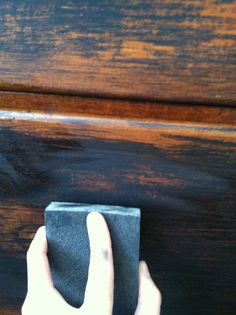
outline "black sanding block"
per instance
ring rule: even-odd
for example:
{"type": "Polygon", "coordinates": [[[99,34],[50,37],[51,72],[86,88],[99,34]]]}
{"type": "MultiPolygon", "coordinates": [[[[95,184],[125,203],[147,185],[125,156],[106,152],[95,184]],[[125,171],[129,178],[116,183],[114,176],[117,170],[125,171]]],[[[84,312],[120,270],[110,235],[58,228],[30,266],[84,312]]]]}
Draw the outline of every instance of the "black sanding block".
{"type": "Polygon", "coordinates": [[[113,253],[115,280],[113,315],[133,315],[137,304],[138,292],[138,274],[139,254],[140,232],[140,209],[134,208],[108,205],[76,203],[51,202],[45,210],[45,220],[46,232],[48,243],[48,255],[52,277],[55,286],[69,304],[73,306],[78,307],[82,305],[87,281],[90,254],[88,234],[86,223],[86,218],[89,212],[96,211],[101,213],[104,217],[107,223],[111,236],[113,253]]]}

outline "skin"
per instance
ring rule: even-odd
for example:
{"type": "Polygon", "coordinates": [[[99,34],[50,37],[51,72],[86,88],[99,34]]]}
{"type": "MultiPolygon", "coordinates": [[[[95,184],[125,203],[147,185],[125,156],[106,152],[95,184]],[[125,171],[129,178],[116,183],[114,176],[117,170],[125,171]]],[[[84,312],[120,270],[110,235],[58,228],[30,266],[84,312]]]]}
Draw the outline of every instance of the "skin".
{"type": "MultiPolygon", "coordinates": [[[[112,248],[110,233],[104,218],[100,213],[92,212],[87,217],[87,227],[89,236],[90,248],[90,261],[88,277],[83,305],[79,308],[74,308],[68,304],[54,287],[50,272],[49,262],[47,256],[47,242],[45,228],[44,226],[40,227],[31,243],[27,253],[27,261],[28,291],[22,309],[22,315],[49,315],[53,314],[62,315],[90,315],[95,313],[99,315],[112,315],[114,284],[114,274],[112,248]]],[[[160,315],[161,301],[161,296],[160,292],[151,278],[147,265],[144,261],[140,261],[139,268],[139,291],[138,304],[134,315],[160,315]]]]}

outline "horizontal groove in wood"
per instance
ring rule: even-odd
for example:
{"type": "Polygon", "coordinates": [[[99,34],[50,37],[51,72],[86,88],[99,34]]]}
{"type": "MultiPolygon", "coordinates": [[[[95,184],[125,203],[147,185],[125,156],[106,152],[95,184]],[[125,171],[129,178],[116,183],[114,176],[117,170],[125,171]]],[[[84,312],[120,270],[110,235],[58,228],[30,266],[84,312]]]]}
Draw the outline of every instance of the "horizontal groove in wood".
{"type": "MultiPolygon", "coordinates": [[[[145,120],[152,121],[172,122],[189,124],[193,123],[202,124],[236,125],[236,110],[232,107],[226,107],[198,105],[187,105],[165,104],[158,102],[143,102],[95,98],[91,98],[70,96],[48,95],[25,93],[12,93],[0,92],[0,111],[5,112],[23,112],[28,113],[28,119],[33,118],[33,114],[39,114],[42,120],[44,115],[48,119],[54,115],[62,116],[65,120],[68,117],[101,117],[113,119],[145,120]],[[29,115],[31,112],[32,116],[29,115]]],[[[34,119],[38,118],[34,115],[34,119]]]]}

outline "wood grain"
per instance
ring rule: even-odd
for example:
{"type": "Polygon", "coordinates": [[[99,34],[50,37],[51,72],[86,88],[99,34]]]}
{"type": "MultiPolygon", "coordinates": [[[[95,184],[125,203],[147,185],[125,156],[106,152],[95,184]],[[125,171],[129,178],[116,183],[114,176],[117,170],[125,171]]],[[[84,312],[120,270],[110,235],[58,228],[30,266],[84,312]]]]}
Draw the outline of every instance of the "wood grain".
{"type": "Polygon", "coordinates": [[[3,315],[18,314],[26,291],[26,278],[25,253],[38,226],[43,225],[43,210],[51,200],[109,204],[138,207],[142,208],[141,245],[141,258],[146,260],[154,278],[163,295],[162,315],[200,315],[234,315],[236,310],[236,183],[236,124],[191,123],[144,119],[115,118],[92,115],[48,115],[47,109],[43,115],[28,113],[25,108],[17,113],[5,108],[0,117],[0,311],[3,315]]]}
{"type": "Polygon", "coordinates": [[[149,0],[143,1],[135,0],[123,2],[119,1],[92,1],[60,0],[55,2],[35,1],[18,1],[2,0],[0,6],[0,90],[27,91],[140,99],[147,100],[161,100],[177,102],[236,105],[236,5],[234,0],[199,0],[193,1],[149,0]]]}

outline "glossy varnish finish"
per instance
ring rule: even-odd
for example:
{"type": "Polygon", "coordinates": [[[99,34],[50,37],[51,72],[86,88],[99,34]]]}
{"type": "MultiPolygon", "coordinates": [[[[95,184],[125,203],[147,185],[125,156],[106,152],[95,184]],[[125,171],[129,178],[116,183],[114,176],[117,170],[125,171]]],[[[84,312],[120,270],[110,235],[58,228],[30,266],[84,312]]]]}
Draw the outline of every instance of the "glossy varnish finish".
{"type": "Polygon", "coordinates": [[[141,257],[147,261],[153,276],[163,295],[163,315],[200,315],[234,315],[236,310],[236,214],[235,210],[236,198],[236,138],[235,111],[229,108],[195,107],[203,114],[190,115],[192,107],[184,113],[184,106],[178,112],[173,105],[168,105],[168,115],[164,110],[164,104],[138,103],[104,100],[62,97],[58,96],[11,95],[3,93],[0,97],[0,247],[0,313],[4,315],[19,314],[19,309],[26,291],[26,278],[25,253],[37,227],[43,224],[43,210],[51,200],[122,205],[142,208],[141,241],[141,257]],[[140,112],[131,110],[136,107],[145,110],[142,118],[140,112]],[[120,108],[128,108],[123,113],[120,108]]]}
{"type": "Polygon", "coordinates": [[[212,104],[236,104],[236,5],[234,0],[203,0],[189,1],[181,0],[175,1],[167,0],[125,1],[92,1],[60,0],[47,2],[43,0],[33,1],[18,1],[2,0],[0,4],[0,88],[5,90],[53,92],[68,94],[81,94],[182,102],[192,102],[212,104]]]}

